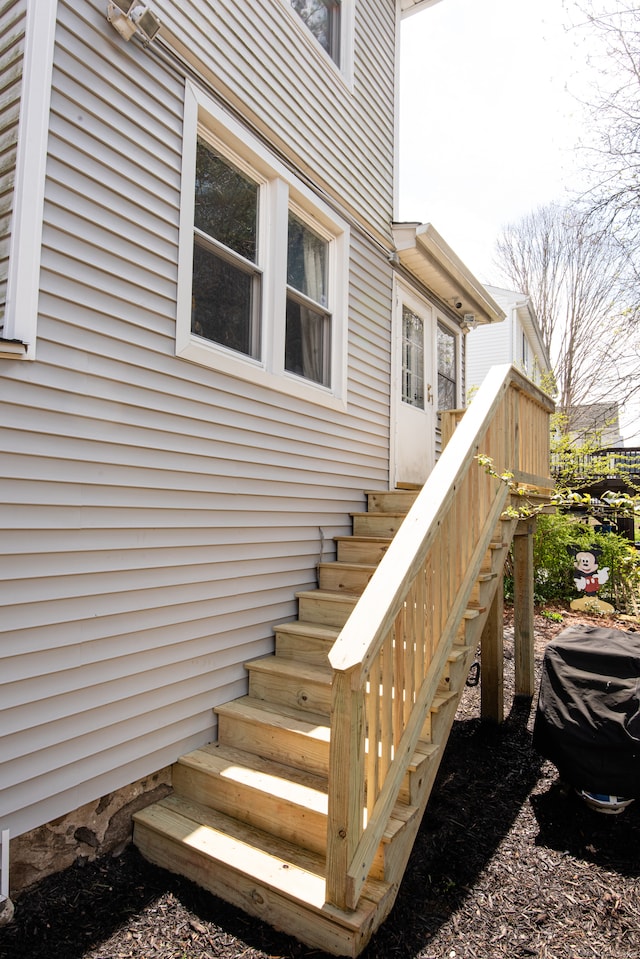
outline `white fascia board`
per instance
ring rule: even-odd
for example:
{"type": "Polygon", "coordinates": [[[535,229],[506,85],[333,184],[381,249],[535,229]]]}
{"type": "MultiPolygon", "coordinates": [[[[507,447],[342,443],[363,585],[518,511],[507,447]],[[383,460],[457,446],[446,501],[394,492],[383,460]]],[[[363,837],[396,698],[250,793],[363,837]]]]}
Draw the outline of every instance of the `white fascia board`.
{"type": "Polygon", "coordinates": [[[9,266],[3,336],[8,340],[18,340],[26,345],[25,359],[35,359],[46,165],[55,32],[58,0],[29,0],[26,17],[25,41],[14,189],[14,200],[9,251],[9,266]]]}
{"type": "Polygon", "coordinates": [[[405,19],[410,16],[438,3],[441,0],[400,0],[400,7],[401,17],[405,19]]]}
{"type": "Polygon", "coordinates": [[[543,362],[545,369],[545,373],[551,371],[551,365],[547,351],[543,342],[541,333],[534,308],[529,296],[526,301],[516,304],[516,309],[519,320],[531,343],[535,345],[535,352],[539,361],[543,362]]]}

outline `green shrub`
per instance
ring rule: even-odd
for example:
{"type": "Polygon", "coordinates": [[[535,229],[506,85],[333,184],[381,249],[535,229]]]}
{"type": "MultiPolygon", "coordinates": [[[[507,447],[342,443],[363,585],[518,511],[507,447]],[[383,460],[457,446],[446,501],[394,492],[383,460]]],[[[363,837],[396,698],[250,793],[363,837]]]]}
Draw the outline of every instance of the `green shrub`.
{"type": "Polygon", "coordinates": [[[567,548],[575,545],[583,548],[598,547],[602,551],[599,561],[599,568],[608,567],[610,579],[599,589],[598,597],[611,603],[619,610],[636,611],[640,589],[640,554],[627,539],[614,533],[599,533],[586,523],[576,522],[574,517],[559,512],[554,514],[543,514],[538,517],[534,543],[534,592],[537,603],[552,600],[570,601],[578,596],[573,579],[574,561],[567,548]]]}

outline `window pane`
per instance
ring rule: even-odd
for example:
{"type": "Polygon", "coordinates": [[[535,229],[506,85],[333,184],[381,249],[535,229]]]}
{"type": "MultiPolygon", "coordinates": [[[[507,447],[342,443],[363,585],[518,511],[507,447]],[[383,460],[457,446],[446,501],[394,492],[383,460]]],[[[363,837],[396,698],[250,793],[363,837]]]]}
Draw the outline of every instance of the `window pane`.
{"type": "Polygon", "coordinates": [[[329,367],[330,337],[329,317],[325,314],[312,310],[288,296],[286,314],[285,369],[288,371],[328,387],[330,383],[329,367]]]}
{"type": "Polygon", "coordinates": [[[408,307],[403,304],[402,321],[403,325],[402,340],[402,398],[403,402],[424,410],[424,321],[408,307]]]}
{"type": "Polygon", "coordinates": [[[438,410],[448,410],[456,408],[456,392],[455,383],[447,379],[440,374],[438,375],[438,410]]]}
{"type": "Polygon", "coordinates": [[[437,336],[438,392],[438,410],[455,409],[457,404],[456,347],[456,338],[452,332],[439,325],[438,324],[437,336]]]}
{"type": "Polygon", "coordinates": [[[258,357],[259,351],[257,316],[258,278],[240,269],[203,246],[196,237],[194,248],[191,327],[192,333],[249,356],[258,357]]]}
{"type": "Polygon", "coordinates": [[[456,362],[455,347],[455,335],[438,324],[437,337],[438,361],[438,371],[451,379],[455,379],[456,362]]]}
{"type": "Polygon", "coordinates": [[[216,152],[210,145],[199,139],[197,146],[195,198],[195,226],[245,258],[255,263],[257,255],[258,185],[247,177],[216,152]]]}
{"type": "Polygon", "coordinates": [[[291,0],[292,6],[321,45],[339,66],[340,9],[340,3],[329,0],[291,0]]]}
{"type": "Polygon", "coordinates": [[[291,212],[289,212],[288,237],[287,284],[322,306],[327,306],[327,274],[328,242],[314,232],[291,212]]]}

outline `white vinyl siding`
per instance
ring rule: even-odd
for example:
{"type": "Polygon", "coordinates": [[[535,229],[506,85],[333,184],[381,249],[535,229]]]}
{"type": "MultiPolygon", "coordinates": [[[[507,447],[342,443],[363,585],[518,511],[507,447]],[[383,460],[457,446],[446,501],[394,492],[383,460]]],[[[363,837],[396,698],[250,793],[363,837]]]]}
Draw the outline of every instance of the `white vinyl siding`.
{"type": "MultiPolygon", "coordinates": [[[[391,273],[384,251],[357,228],[351,233],[346,410],[324,408],[177,358],[175,350],[184,81],[138,45],[123,43],[106,19],[102,0],[76,5],[60,1],[55,57],[42,256],[37,362],[0,367],[2,474],[0,478],[0,521],[2,525],[0,649],[0,819],[17,835],[168,764],[189,749],[216,737],[215,704],[240,696],[247,687],[243,663],[272,649],[272,625],[296,615],[295,591],[314,585],[320,549],[331,549],[331,536],[350,530],[349,511],[362,508],[364,488],[385,488],[388,476],[391,273]]],[[[371,191],[368,175],[358,175],[365,193],[371,191]]],[[[267,24],[267,6],[262,3],[256,9],[267,24]]]]}
{"type": "Polygon", "coordinates": [[[470,332],[466,338],[467,343],[466,362],[466,391],[476,389],[480,386],[491,366],[506,363],[511,363],[513,359],[511,348],[511,329],[512,325],[511,310],[504,321],[488,326],[482,326],[470,332]]]}
{"type": "Polygon", "coordinates": [[[396,0],[372,0],[354,5],[354,84],[349,88],[328,57],[309,56],[309,45],[293,11],[282,2],[257,0],[249,5],[232,0],[187,0],[179,5],[169,0],[159,0],[153,5],[164,25],[177,36],[189,38],[187,56],[213,65],[211,83],[232,102],[237,102],[269,140],[303,168],[309,166],[321,184],[388,242],[393,209],[394,115],[394,87],[396,0]]]}

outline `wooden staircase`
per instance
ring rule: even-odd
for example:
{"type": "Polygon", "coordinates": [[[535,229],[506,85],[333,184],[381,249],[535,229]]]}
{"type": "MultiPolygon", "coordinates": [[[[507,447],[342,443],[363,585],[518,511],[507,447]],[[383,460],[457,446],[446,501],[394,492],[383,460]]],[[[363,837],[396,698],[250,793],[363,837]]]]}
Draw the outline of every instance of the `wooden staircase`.
{"type": "Polygon", "coordinates": [[[188,877],[215,894],[311,946],[336,955],[357,956],[392,908],[433,783],[467,676],[501,581],[504,562],[518,520],[504,516],[509,497],[506,486],[480,470],[474,456],[478,450],[495,456],[498,470],[518,459],[528,481],[544,478],[544,447],[529,465],[525,455],[530,432],[547,431],[548,401],[511,367],[501,380],[474,399],[473,416],[458,427],[423,491],[368,492],[366,512],[352,515],[353,536],[336,538],[337,561],[318,565],[318,589],[298,593],[299,620],[275,626],[275,655],[248,663],[249,695],[218,707],[218,741],[183,756],[173,767],[174,794],[135,815],[134,842],[150,861],[188,877]],[[526,415],[525,445],[518,423],[526,415]],[[520,408],[523,395],[534,410],[520,408]]]}
{"type": "Polygon", "coordinates": [[[352,514],[353,536],[336,538],[337,561],[318,564],[319,589],[298,593],[299,619],[275,626],[275,655],[248,662],[249,695],[218,707],[218,740],[181,757],[173,769],[174,794],[135,815],[135,844],[149,860],[191,878],[205,888],[309,944],[337,955],[357,955],[391,908],[436,773],[510,541],[512,522],[500,522],[497,537],[490,545],[456,641],[450,653],[421,736],[356,909],[343,911],[326,902],[325,886],[331,694],[332,671],[328,662],[328,653],[418,493],[367,492],[368,512],[352,514]]]}

